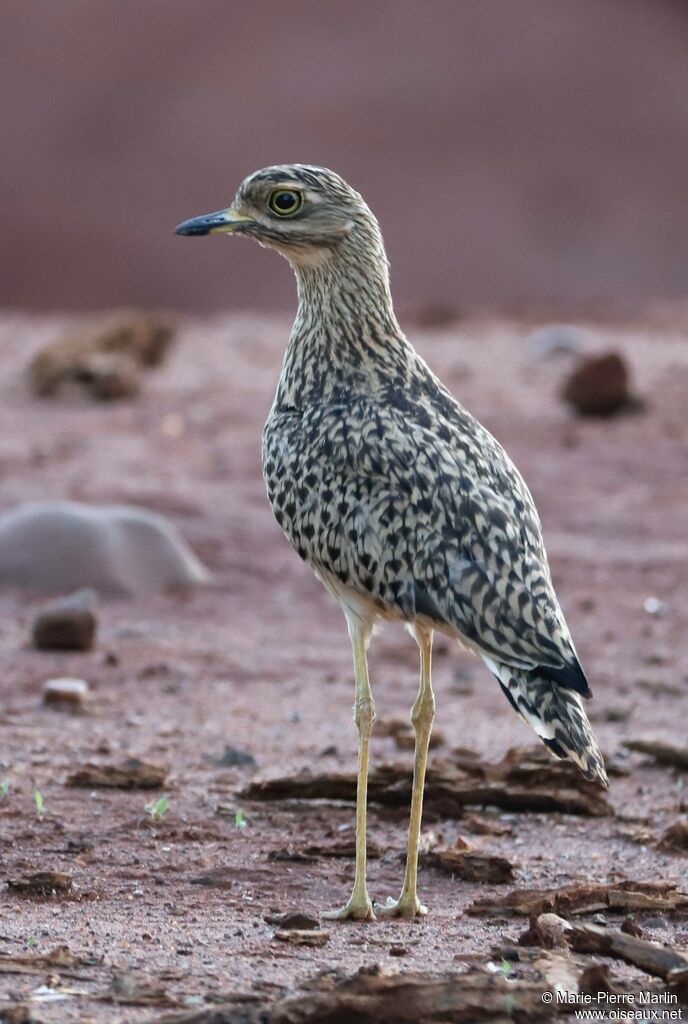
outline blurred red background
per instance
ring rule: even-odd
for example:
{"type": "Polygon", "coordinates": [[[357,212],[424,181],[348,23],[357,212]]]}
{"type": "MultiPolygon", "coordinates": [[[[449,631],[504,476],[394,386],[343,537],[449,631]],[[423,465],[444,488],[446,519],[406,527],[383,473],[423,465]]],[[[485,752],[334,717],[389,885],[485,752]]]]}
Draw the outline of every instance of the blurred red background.
{"type": "Polygon", "coordinates": [[[521,302],[569,303],[685,296],[688,276],[688,4],[659,0],[291,0],[3,0],[0,108],[2,123],[2,304],[21,307],[69,309],[131,304],[197,309],[294,306],[293,286],[287,265],[244,241],[178,239],[171,233],[177,221],[226,205],[243,175],[265,164],[292,160],[333,166],[362,191],[380,218],[393,266],[393,284],[401,305],[451,304],[460,308],[521,302]]]}

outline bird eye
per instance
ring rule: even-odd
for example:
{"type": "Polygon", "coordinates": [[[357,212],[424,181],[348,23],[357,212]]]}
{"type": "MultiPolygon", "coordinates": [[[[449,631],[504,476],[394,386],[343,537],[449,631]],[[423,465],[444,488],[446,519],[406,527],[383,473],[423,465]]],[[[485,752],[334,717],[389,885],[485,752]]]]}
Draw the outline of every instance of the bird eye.
{"type": "Polygon", "coordinates": [[[294,215],[301,208],[303,200],[301,193],[296,191],[279,189],[272,192],[269,199],[269,208],[277,215],[283,217],[294,215]]]}

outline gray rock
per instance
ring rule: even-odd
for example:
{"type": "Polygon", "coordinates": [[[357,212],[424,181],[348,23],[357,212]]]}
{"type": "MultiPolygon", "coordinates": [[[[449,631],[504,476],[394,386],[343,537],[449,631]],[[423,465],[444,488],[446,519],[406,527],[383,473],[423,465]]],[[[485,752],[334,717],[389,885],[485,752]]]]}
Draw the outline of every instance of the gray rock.
{"type": "Polygon", "coordinates": [[[566,353],[579,355],[587,348],[590,342],[590,334],[584,329],[574,325],[562,323],[545,325],[532,332],[526,339],[530,355],[536,358],[542,358],[553,354],[566,353]]]}
{"type": "Polygon", "coordinates": [[[141,508],[126,506],[93,506],[69,501],[48,501],[22,504],[0,516],[0,585],[18,587],[37,592],[62,593],[89,586],[102,593],[131,596],[187,588],[209,582],[209,572],[165,517],[141,508]]]}

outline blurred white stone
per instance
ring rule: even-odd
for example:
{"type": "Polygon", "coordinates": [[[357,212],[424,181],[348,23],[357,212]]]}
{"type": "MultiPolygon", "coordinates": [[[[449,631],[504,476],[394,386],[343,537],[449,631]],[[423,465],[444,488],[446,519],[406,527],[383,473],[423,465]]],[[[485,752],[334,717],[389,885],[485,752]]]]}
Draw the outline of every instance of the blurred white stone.
{"type": "Polygon", "coordinates": [[[43,702],[48,705],[60,705],[64,707],[79,708],[83,706],[89,695],[90,690],[87,682],[77,678],[66,677],[50,679],[43,685],[43,702]]]}
{"type": "Polygon", "coordinates": [[[130,596],[182,589],[208,582],[211,575],[168,519],[156,513],[133,506],[94,506],[68,501],[48,501],[22,504],[0,516],[0,585],[58,594],[89,586],[100,592],[130,596]]]}
{"type": "Polygon", "coordinates": [[[656,597],[650,596],[644,602],[643,607],[645,612],[650,615],[656,616],[662,614],[665,608],[665,604],[656,597]]]}
{"type": "Polygon", "coordinates": [[[535,358],[542,358],[557,353],[564,353],[580,355],[591,346],[591,336],[589,332],[575,325],[562,323],[545,325],[537,329],[527,336],[526,341],[530,355],[535,358]]]}

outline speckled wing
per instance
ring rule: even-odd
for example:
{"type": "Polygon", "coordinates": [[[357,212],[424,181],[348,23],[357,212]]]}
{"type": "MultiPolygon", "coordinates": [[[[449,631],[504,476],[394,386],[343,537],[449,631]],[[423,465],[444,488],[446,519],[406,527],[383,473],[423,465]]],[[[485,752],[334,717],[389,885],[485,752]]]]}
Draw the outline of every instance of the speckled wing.
{"type": "Polygon", "coordinates": [[[299,482],[303,488],[295,504],[296,530],[305,560],[369,596],[377,603],[406,620],[421,614],[443,629],[457,633],[481,653],[518,667],[550,666],[555,670],[576,658],[553,590],[534,506],[523,481],[497,442],[459,406],[451,428],[441,436],[441,424],[418,422],[418,409],[415,416],[390,404],[359,397],[339,408],[334,404],[312,417],[320,421],[305,425],[302,442],[309,438],[310,453],[326,443],[326,458],[312,459],[325,468],[315,481],[302,471],[299,482]]]}

